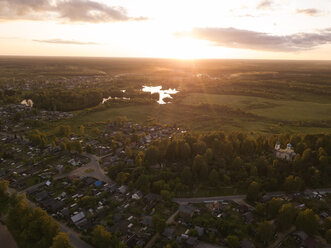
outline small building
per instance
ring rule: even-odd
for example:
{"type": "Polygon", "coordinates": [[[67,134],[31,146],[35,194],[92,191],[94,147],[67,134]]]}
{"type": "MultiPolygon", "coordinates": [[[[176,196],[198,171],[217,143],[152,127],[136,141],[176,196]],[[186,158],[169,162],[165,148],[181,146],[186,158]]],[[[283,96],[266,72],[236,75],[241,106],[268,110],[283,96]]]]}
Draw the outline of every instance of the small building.
{"type": "Polygon", "coordinates": [[[144,216],[142,219],[141,224],[145,226],[152,227],[152,216],[144,216]]]}
{"type": "Polygon", "coordinates": [[[81,223],[83,220],[84,222],[85,216],[84,212],[79,212],[79,213],[71,217],[72,222],[76,225],[80,225],[78,224],[81,223]]]}
{"type": "Polygon", "coordinates": [[[194,213],[194,207],[191,205],[181,205],[179,208],[179,215],[184,218],[187,217],[192,217],[194,213]]]}
{"type": "Polygon", "coordinates": [[[123,185],[122,186],[118,188],[118,190],[121,194],[125,194],[127,191],[127,186],[123,185]]]}
{"type": "Polygon", "coordinates": [[[161,234],[170,240],[173,238],[174,230],[174,228],[165,228],[164,232],[161,234]]]}
{"type": "Polygon", "coordinates": [[[99,181],[94,182],[94,184],[96,187],[100,187],[102,184],[102,182],[98,180],[99,181]]]}
{"type": "Polygon", "coordinates": [[[277,142],[274,149],[275,154],[276,158],[283,159],[283,160],[292,161],[293,159],[296,155],[292,146],[289,142],[289,145],[288,143],[286,149],[281,149],[281,145],[280,142],[277,142]]]}
{"type": "Polygon", "coordinates": [[[48,198],[48,193],[46,191],[42,191],[42,192],[37,193],[35,197],[36,201],[40,202],[41,201],[47,198],[48,198]]]}

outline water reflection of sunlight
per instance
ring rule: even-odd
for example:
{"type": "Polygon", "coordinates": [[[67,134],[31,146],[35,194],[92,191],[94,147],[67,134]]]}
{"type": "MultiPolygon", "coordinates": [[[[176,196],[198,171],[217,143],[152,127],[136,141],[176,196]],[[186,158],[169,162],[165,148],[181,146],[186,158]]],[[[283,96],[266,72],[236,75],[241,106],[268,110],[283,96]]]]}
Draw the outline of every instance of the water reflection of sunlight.
{"type": "Polygon", "coordinates": [[[179,92],[175,89],[162,90],[162,86],[143,86],[142,92],[150,92],[151,94],[158,93],[159,95],[159,100],[157,102],[160,104],[165,104],[167,103],[163,100],[166,98],[171,98],[172,100],[172,94],[175,94],[179,92]]]}

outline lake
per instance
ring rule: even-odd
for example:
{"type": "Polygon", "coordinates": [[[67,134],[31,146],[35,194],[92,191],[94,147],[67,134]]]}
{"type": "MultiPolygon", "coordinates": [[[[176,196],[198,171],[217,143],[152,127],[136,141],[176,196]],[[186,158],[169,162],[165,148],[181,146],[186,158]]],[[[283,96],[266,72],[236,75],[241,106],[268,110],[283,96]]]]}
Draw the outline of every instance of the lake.
{"type": "Polygon", "coordinates": [[[166,90],[162,90],[162,86],[143,86],[142,91],[145,92],[150,92],[152,94],[158,93],[159,95],[159,100],[157,102],[160,104],[164,104],[168,103],[163,100],[166,98],[172,98],[171,94],[175,94],[179,92],[175,89],[168,88],[170,89],[166,90]]]}

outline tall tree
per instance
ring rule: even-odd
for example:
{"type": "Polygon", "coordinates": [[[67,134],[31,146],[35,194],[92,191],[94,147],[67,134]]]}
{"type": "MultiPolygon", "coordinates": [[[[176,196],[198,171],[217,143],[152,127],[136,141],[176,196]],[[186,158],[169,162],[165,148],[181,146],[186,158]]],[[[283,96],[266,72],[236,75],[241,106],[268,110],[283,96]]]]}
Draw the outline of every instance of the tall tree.
{"type": "Polygon", "coordinates": [[[61,232],[59,233],[54,237],[52,246],[49,248],[72,248],[72,247],[69,242],[69,239],[66,233],[61,232]]]}
{"type": "Polygon", "coordinates": [[[308,234],[312,235],[316,233],[318,229],[319,223],[319,217],[310,209],[306,209],[304,210],[299,212],[299,213],[296,219],[296,224],[297,228],[304,231],[308,234]]]}

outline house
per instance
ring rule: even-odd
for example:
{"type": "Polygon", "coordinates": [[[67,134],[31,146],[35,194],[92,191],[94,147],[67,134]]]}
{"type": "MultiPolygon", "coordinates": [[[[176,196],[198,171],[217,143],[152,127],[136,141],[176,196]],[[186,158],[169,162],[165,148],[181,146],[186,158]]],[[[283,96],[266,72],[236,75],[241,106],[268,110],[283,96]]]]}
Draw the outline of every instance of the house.
{"type": "Polygon", "coordinates": [[[110,228],[110,232],[113,233],[115,233],[119,231],[122,235],[125,235],[128,231],[128,225],[130,224],[127,220],[123,220],[118,223],[114,225],[110,228]]]}
{"type": "Polygon", "coordinates": [[[283,159],[288,161],[292,161],[293,159],[296,155],[293,148],[291,144],[287,144],[287,145],[286,149],[281,149],[281,147],[280,142],[277,142],[275,146],[274,151],[276,158],[283,159]]]}
{"type": "Polygon", "coordinates": [[[36,201],[40,202],[41,201],[47,198],[48,198],[48,193],[46,191],[42,191],[42,192],[37,193],[35,197],[36,201]]]}
{"type": "Polygon", "coordinates": [[[64,207],[65,205],[63,201],[61,201],[53,199],[50,199],[44,202],[43,203],[43,204],[45,207],[53,212],[56,212],[64,207]]]}
{"type": "Polygon", "coordinates": [[[245,212],[247,213],[243,214],[244,219],[246,223],[252,223],[254,221],[254,217],[252,213],[250,212],[245,212]]]}
{"type": "Polygon", "coordinates": [[[186,240],[186,244],[190,247],[195,247],[197,246],[199,242],[197,237],[190,237],[186,240]]]}
{"type": "Polygon", "coordinates": [[[148,194],[144,197],[145,204],[146,203],[150,209],[151,208],[158,202],[161,201],[162,197],[160,195],[152,193],[150,193],[148,194]]]}
{"type": "Polygon", "coordinates": [[[118,190],[121,194],[125,194],[127,190],[127,186],[123,185],[119,187],[118,190]]]}
{"type": "Polygon", "coordinates": [[[90,177],[86,177],[85,179],[84,177],[84,181],[86,185],[90,185],[94,183],[96,180],[95,179],[90,177]]]}
{"type": "Polygon", "coordinates": [[[197,232],[199,236],[203,236],[204,232],[204,228],[199,226],[195,226],[195,228],[194,228],[197,232]]]}
{"type": "Polygon", "coordinates": [[[173,238],[174,230],[174,228],[168,228],[170,227],[166,228],[165,228],[164,232],[161,234],[170,240],[173,238]]]}
{"type": "Polygon", "coordinates": [[[193,216],[195,208],[194,210],[194,207],[191,205],[181,205],[179,208],[179,213],[180,217],[186,218],[184,217],[189,217],[191,218],[193,216]]]}
{"type": "Polygon", "coordinates": [[[137,191],[132,195],[132,199],[139,200],[143,197],[143,195],[140,191],[137,191]]]}
{"type": "Polygon", "coordinates": [[[141,221],[140,223],[145,226],[151,227],[152,225],[152,216],[144,216],[141,221]]]}
{"type": "Polygon", "coordinates": [[[67,208],[65,208],[61,210],[61,213],[63,217],[67,217],[67,219],[70,215],[70,210],[67,208]]]}
{"type": "Polygon", "coordinates": [[[79,213],[71,217],[72,222],[76,225],[78,225],[82,223],[85,219],[85,215],[84,212],[79,212],[79,213]]]}

